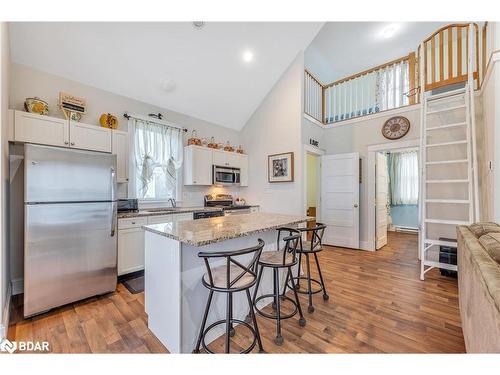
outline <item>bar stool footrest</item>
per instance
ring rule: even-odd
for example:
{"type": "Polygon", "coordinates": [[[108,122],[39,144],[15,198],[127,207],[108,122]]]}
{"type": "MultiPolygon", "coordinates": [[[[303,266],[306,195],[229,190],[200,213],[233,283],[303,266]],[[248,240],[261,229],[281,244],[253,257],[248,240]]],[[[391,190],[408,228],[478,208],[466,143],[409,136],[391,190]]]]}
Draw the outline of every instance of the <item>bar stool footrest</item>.
{"type": "MultiPolygon", "coordinates": [[[[240,324],[244,326],[250,330],[253,336],[253,341],[249,347],[239,352],[239,354],[245,354],[251,352],[256,345],[257,341],[257,335],[256,331],[254,327],[248,323],[242,320],[236,319],[231,319],[231,324],[236,324],[234,323],[240,324]]],[[[226,324],[226,320],[224,318],[213,323],[209,326],[203,331],[203,336],[201,342],[202,346],[206,352],[212,354],[217,354],[210,350],[205,342],[205,338],[208,332],[218,326],[222,324],[226,324]]]]}
{"type": "MultiPolygon", "coordinates": [[[[322,283],[318,280],[311,278],[311,283],[315,284],[319,286],[319,289],[311,291],[311,294],[316,294],[322,292],[324,289],[322,283]]],[[[299,285],[298,280],[302,280],[307,284],[309,279],[305,276],[302,276],[298,277],[293,277],[294,282],[297,287],[299,285]]],[[[309,294],[309,292],[307,289],[297,288],[296,291],[300,294],[309,294]]],[[[292,286],[289,281],[287,285],[289,288],[293,290],[292,286]]],[[[303,283],[301,283],[301,288],[303,285],[303,283]]]]}
{"type": "MultiPolygon", "coordinates": [[[[274,301],[275,295],[273,294],[267,294],[259,296],[256,300],[255,299],[254,305],[256,312],[260,315],[267,318],[276,320],[277,318],[277,311],[276,314],[270,314],[263,311],[257,307],[257,303],[261,300],[265,298],[273,298],[273,303],[274,301]]],[[[288,319],[296,315],[298,311],[297,302],[292,299],[286,296],[282,296],[280,295],[279,299],[284,300],[286,300],[292,303],[294,308],[294,312],[284,315],[280,314],[280,318],[281,320],[286,319],[288,319]]]]}

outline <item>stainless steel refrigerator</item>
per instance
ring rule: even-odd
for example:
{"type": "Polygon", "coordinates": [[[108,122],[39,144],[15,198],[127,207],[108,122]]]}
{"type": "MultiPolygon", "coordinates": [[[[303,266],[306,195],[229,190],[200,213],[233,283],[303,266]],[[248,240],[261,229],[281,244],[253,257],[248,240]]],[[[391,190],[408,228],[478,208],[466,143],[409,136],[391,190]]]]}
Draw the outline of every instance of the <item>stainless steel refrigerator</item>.
{"type": "Polygon", "coordinates": [[[28,317],[68,303],[115,290],[117,281],[117,239],[116,232],[117,222],[116,183],[116,155],[87,151],[25,144],[24,181],[25,239],[24,276],[24,316],[28,317]]]}

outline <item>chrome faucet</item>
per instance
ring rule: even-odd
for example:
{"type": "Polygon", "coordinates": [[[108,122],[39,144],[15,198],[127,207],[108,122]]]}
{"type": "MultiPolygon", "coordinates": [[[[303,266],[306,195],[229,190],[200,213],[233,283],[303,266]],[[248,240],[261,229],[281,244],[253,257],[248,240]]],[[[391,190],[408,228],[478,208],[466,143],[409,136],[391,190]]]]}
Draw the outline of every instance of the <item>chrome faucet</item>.
{"type": "Polygon", "coordinates": [[[173,208],[176,208],[176,200],[173,198],[169,198],[168,200],[171,204],[173,208]]]}

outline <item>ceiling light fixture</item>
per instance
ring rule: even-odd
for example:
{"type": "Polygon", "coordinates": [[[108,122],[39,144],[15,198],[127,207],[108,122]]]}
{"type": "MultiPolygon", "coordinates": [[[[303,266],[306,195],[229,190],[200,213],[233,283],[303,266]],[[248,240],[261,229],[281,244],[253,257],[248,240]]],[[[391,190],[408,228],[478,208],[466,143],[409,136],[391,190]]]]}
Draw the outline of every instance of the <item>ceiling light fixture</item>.
{"type": "Polygon", "coordinates": [[[205,26],[205,22],[203,21],[193,21],[195,22],[191,22],[193,23],[193,27],[196,29],[201,29],[205,26]]]}
{"type": "Polygon", "coordinates": [[[394,36],[399,27],[395,24],[393,24],[386,26],[382,31],[382,36],[386,39],[388,39],[394,36]]]}
{"type": "Polygon", "coordinates": [[[254,56],[253,52],[249,50],[245,50],[242,55],[242,58],[245,63],[249,63],[253,60],[254,56]]]}

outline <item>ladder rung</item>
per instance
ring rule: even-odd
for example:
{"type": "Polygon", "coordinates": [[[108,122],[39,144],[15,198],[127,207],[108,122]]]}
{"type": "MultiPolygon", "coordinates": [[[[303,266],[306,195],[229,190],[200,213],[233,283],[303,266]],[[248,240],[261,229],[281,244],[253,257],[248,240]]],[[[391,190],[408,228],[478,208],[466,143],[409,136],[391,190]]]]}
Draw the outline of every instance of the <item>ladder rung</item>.
{"type": "Polygon", "coordinates": [[[466,107],[465,103],[464,105],[460,105],[451,107],[444,108],[436,110],[429,111],[426,113],[427,115],[432,114],[438,113],[455,110],[458,109],[464,108],[466,107]]]}
{"type": "Polygon", "coordinates": [[[428,99],[428,104],[431,105],[438,103],[440,103],[446,101],[453,101],[459,99],[465,101],[465,93],[458,93],[453,95],[437,98],[432,98],[428,99]]]}
{"type": "Polygon", "coordinates": [[[458,159],[454,160],[448,160],[438,161],[426,162],[426,165],[431,165],[448,164],[455,164],[462,163],[466,163],[469,161],[466,159],[458,159]]]}
{"type": "Polygon", "coordinates": [[[446,97],[446,98],[466,93],[465,87],[463,88],[461,88],[444,92],[442,93],[429,96],[426,98],[428,101],[440,99],[441,98],[446,97]]]}
{"type": "Polygon", "coordinates": [[[431,127],[426,129],[428,131],[444,129],[455,127],[464,126],[468,125],[467,124],[466,122],[457,122],[459,123],[455,123],[444,125],[439,126],[435,127],[431,127]]]}
{"type": "Polygon", "coordinates": [[[439,240],[425,239],[424,242],[424,244],[436,245],[441,246],[448,246],[457,247],[457,241],[451,241],[439,240]]]}
{"type": "Polygon", "coordinates": [[[454,145],[465,144],[469,141],[465,140],[460,140],[462,141],[456,141],[439,143],[431,144],[427,144],[426,147],[434,147],[445,146],[454,145]]]}
{"type": "Polygon", "coordinates": [[[434,261],[424,260],[423,262],[425,266],[440,268],[448,270],[457,271],[457,265],[456,265],[445,263],[438,262],[434,261]]]}
{"type": "Polygon", "coordinates": [[[469,225],[469,221],[454,220],[434,219],[425,219],[426,224],[427,223],[436,224],[458,225],[469,225]]]}
{"type": "Polygon", "coordinates": [[[433,183],[467,183],[470,181],[467,179],[449,179],[445,180],[426,180],[426,183],[430,184],[433,183]]]}
{"type": "Polygon", "coordinates": [[[452,199],[426,199],[425,202],[428,203],[437,203],[456,204],[469,204],[471,203],[470,200],[452,199]]]}

